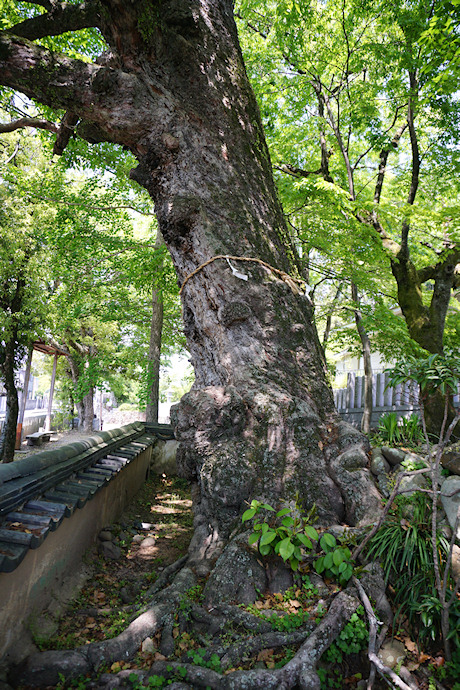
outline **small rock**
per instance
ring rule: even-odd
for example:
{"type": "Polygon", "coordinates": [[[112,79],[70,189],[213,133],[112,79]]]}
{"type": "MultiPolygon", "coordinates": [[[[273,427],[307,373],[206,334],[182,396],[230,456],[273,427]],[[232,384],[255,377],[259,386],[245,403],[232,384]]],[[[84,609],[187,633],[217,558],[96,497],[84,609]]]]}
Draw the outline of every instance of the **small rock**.
{"type": "Polygon", "coordinates": [[[145,537],[140,544],[141,549],[150,548],[156,545],[156,540],[152,537],[145,537]]]}
{"type": "Polygon", "coordinates": [[[407,461],[407,463],[418,469],[422,469],[424,467],[428,467],[428,464],[425,458],[423,458],[415,453],[410,452],[406,454],[404,459],[405,465],[407,461]]]}
{"type": "Polygon", "coordinates": [[[453,546],[452,561],[452,571],[455,582],[460,576],[460,547],[456,545],[453,546]]]}
{"type": "Polygon", "coordinates": [[[139,534],[135,534],[133,537],[132,542],[135,543],[139,543],[143,541],[144,540],[144,536],[139,534]]]}
{"type": "Polygon", "coordinates": [[[119,534],[118,536],[119,540],[123,541],[127,541],[130,539],[131,535],[127,532],[122,530],[119,534]]]}
{"type": "Polygon", "coordinates": [[[382,662],[388,667],[393,668],[401,661],[405,658],[406,651],[404,644],[403,644],[397,640],[387,640],[382,646],[380,650],[378,655],[382,662]]]}
{"type": "Polygon", "coordinates": [[[380,492],[386,499],[390,496],[392,488],[388,475],[384,474],[380,474],[377,479],[377,485],[380,492]]]}
{"type": "Polygon", "coordinates": [[[110,531],[106,530],[102,530],[99,534],[98,536],[101,541],[112,541],[113,539],[113,535],[110,531]]]}
{"type": "Polygon", "coordinates": [[[332,524],[327,528],[327,532],[333,535],[336,539],[337,540],[341,537],[343,537],[345,533],[347,528],[345,526],[336,524],[332,524]]]}
{"type": "MultiPolygon", "coordinates": [[[[450,525],[453,529],[456,522],[458,512],[460,509],[460,477],[456,476],[451,476],[444,480],[441,487],[441,499],[443,507],[450,525]]],[[[457,530],[456,538],[460,540],[460,525],[457,530]]]]}
{"type": "Polygon", "coordinates": [[[123,604],[129,604],[133,602],[135,597],[134,597],[133,593],[129,591],[130,590],[126,587],[122,587],[119,592],[120,598],[123,604]]]}
{"type": "Polygon", "coordinates": [[[401,463],[405,459],[406,452],[400,449],[387,447],[382,445],[381,451],[384,457],[389,463],[391,466],[395,466],[401,463]]]}
{"type": "Polygon", "coordinates": [[[441,459],[441,463],[444,468],[449,470],[452,474],[460,475],[460,441],[453,444],[447,449],[443,453],[441,459]]]}
{"type": "Polygon", "coordinates": [[[141,651],[148,654],[149,653],[154,653],[156,650],[156,648],[152,638],[148,637],[142,642],[141,649],[141,651]]]}
{"type": "Polygon", "coordinates": [[[373,448],[372,451],[372,457],[370,467],[371,472],[375,476],[382,474],[387,474],[390,470],[390,466],[387,460],[385,460],[380,448],[373,448]]]}
{"type": "Polygon", "coordinates": [[[428,488],[428,482],[424,475],[417,475],[410,477],[403,477],[400,483],[399,487],[400,491],[405,490],[403,495],[407,497],[412,496],[414,492],[420,489],[424,489],[428,488]]]}
{"type": "Polygon", "coordinates": [[[121,556],[121,549],[110,541],[100,541],[98,548],[99,553],[105,558],[114,560],[118,560],[121,556]]]}

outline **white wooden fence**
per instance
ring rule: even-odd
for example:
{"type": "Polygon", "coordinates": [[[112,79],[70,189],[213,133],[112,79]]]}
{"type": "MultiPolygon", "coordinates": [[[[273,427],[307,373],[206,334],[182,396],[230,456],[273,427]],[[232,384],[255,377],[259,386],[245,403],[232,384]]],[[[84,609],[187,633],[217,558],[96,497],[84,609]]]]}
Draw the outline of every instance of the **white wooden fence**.
{"type": "MultiPolygon", "coordinates": [[[[371,422],[372,427],[378,426],[378,419],[384,414],[394,410],[398,417],[408,416],[413,412],[418,412],[418,388],[416,382],[410,382],[392,387],[387,387],[388,381],[388,374],[384,372],[373,375],[373,410],[371,422]]],[[[364,407],[364,376],[358,376],[353,373],[348,373],[346,387],[334,390],[334,398],[337,409],[342,417],[356,426],[360,425],[364,407]]],[[[454,405],[459,406],[459,391],[454,397],[454,405]]]]}

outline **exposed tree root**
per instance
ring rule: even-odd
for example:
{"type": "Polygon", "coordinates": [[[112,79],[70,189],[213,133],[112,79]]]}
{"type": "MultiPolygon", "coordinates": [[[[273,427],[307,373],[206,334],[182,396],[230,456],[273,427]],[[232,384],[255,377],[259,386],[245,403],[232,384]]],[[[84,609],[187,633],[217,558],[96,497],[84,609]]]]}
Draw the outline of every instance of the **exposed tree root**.
{"type": "Polygon", "coordinates": [[[121,659],[130,660],[137,652],[142,641],[162,628],[166,618],[177,605],[184,592],[196,584],[196,578],[190,569],[184,568],[178,573],[173,583],[154,599],[148,609],[139,616],[118,636],[109,640],[89,644],[70,651],[51,651],[39,652],[30,656],[13,670],[10,676],[10,681],[15,687],[22,685],[41,687],[56,685],[61,675],[68,679],[91,673],[104,664],[110,664],[121,659]]]}
{"type": "Polygon", "coordinates": [[[372,690],[376,670],[385,680],[387,675],[391,679],[392,683],[403,690],[415,690],[418,686],[407,669],[401,668],[400,673],[405,676],[405,681],[398,676],[392,669],[384,665],[377,655],[381,642],[381,635],[378,642],[377,637],[378,624],[382,624],[377,620],[368,597],[361,583],[354,577],[354,583],[357,588],[367,616],[369,621],[369,637],[368,656],[371,663],[371,670],[367,686],[367,690],[372,690]]]}
{"type": "MultiPolygon", "coordinates": [[[[271,623],[228,603],[223,603],[208,609],[183,597],[196,583],[196,577],[190,568],[185,567],[176,574],[172,584],[155,595],[149,606],[116,638],[86,645],[70,651],[48,651],[32,655],[12,673],[10,680],[15,686],[22,685],[41,687],[56,685],[62,676],[68,679],[94,673],[103,665],[110,666],[113,662],[133,659],[145,639],[161,631],[160,652],[171,658],[175,650],[174,627],[178,613],[180,632],[194,632],[208,649],[202,659],[205,664],[216,654],[224,672],[191,663],[188,654],[175,661],[156,661],[147,672],[139,672],[139,682],[146,682],[149,676],[160,675],[168,679],[180,680],[182,687],[209,687],[215,690],[288,690],[295,687],[305,690],[318,690],[320,686],[317,665],[322,655],[339,634],[359,605],[358,591],[368,613],[371,626],[369,656],[380,673],[393,677],[377,658],[377,623],[363,585],[374,599],[382,601],[377,614],[385,619],[387,607],[380,570],[376,567],[363,572],[361,582],[355,580],[355,586],[340,592],[332,599],[324,619],[317,625],[311,621],[296,630],[287,632],[275,632],[271,623]],[[258,669],[226,671],[265,650],[273,650],[292,645],[300,645],[293,658],[281,669],[258,669]]],[[[116,675],[104,674],[98,687],[125,687],[126,671],[116,675]]],[[[181,559],[164,573],[163,582],[167,581],[180,567],[181,559]]],[[[405,690],[411,687],[398,678],[399,686],[405,690]]]]}
{"type": "Polygon", "coordinates": [[[297,685],[303,690],[316,689],[321,686],[316,671],[316,666],[323,653],[337,637],[359,604],[358,599],[345,591],[339,593],[333,601],[325,618],[310,634],[311,626],[289,633],[266,633],[227,648],[223,660],[225,664],[231,661],[231,657],[239,655],[240,660],[243,655],[260,651],[265,648],[269,648],[297,643],[303,639],[307,638],[292,659],[281,669],[271,670],[267,669],[239,670],[226,675],[218,673],[212,670],[181,662],[157,662],[152,666],[149,675],[161,675],[167,678],[176,677],[180,669],[184,681],[196,687],[210,687],[217,690],[254,690],[289,689],[297,685]]]}

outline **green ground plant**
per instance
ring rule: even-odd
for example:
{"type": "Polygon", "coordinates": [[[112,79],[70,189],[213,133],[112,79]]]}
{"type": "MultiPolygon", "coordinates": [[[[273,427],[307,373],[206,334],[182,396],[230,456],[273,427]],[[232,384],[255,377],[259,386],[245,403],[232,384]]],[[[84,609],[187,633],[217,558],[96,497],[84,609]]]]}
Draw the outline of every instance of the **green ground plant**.
{"type": "Polygon", "coordinates": [[[423,429],[419,415],[413,413],[408,417],[403,417],[399,419],[395,412],[387,412],[379,418],[378,435],[381,441],[390,445],[396,445],[405,444],[411,446],[418,446],[424,439],[423,429]]]}
{"type": "Polygon", "coordinates": [[[289,562],[292,570],[296,571],[302,558],[302,550],[313,550],[313,541],[320,539],[317,530],[308,524],[315,510],[310,511],[306,516],[302,516],[300,508],[296,501],[295,507],[285,507],[276,512],[274,508],[268,504],[253,500],[249,508],[242,514],[242,523],[250,520],[264,511],[275,513],[274,519],[269,522],[265,521],[256,522],[253,527],[253,531],[248,540],[250,545],[257,544],[261,555],[266,556],[274,552],[282,558],[284,562],[289,562]]]}
{"type": "Polygon", "coordinates": [[[304,550],[314,551],[314,542],[319,543],[324,554],[317,558],[314,565],[316,572],[336,581],[344,587],[353,575],[353,563],[351,551],[346,545],[338,544],[336,539],[331,533],[325,533],[321,537],[315,528],[308,524],[313,514],[313,510],[304,517],[301,513],[297,502],[294,508],[286,507],[276,512],[274,508],[268,504],[253,500],[249,509],[245,511],[242,517],[243,522],[250,520],[264,511],[275,513],[274,517],[270,522],[262,521],[254,524],[254,530],[248,539],[250,545],[257,544],[260,553],[264,556],[274,553],[289,563],[293,571],[297,571],[299,564],[302,559],[304,550]]]}
{"type": "MultiPolygon", "coordinates": [[[[364,610],[361,605],[352,616],[337,638],[326,651],[321,658],[321,662],[328,667],[323,666],[318,669],[318,673],[321,684],[321,690],[326,690],[330,688],[334,688],[341,689],[346,686],[343,678],[341,666],[346,656],[359,653],[367,647],[369,636],[366,623],[364,610]]],[[[356,681],[360,679],[355,676],[356,681]]]]}
{"type": "Polygon", "coordinates": [[[337,581],[341,586],[345,586],[353,575],[353,564],[351,550],[346,546],[339,545],[333,534],[327,533],[320,538],[320,545],[325,555],[320,557],[316,560],[314,567],[318,574],[323,574],[330,579],[337,581]]]}
{"type": "MultiPolygon", "coordinates": [[[[436,589],[432,545],[431,506],[424,493],[417,492],[410,498],[398,496],[383,525],[369,543],[368,556],[381,562],[386,582],[392,585],[397,617],[406,617],[419,640],[426,644],[440,642],[441,606],[436,589]]],[[[449,543],[440,530],[437,530],[437,550],[441,567],[445,568],[449,553],[449,543]]],[[[450,628],[454,632],[454,619],[456,615],[456,607],[452,606],[450,614],[451,621],[450,628]]]]}

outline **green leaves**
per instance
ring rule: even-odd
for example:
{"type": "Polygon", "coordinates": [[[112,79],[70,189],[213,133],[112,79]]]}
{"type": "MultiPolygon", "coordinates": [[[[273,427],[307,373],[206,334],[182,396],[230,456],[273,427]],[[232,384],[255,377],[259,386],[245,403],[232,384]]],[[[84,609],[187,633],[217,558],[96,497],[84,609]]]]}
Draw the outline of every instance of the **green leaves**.
{"type": "Polygon", "coordinates": [[[311,539],[315,540],[319,538],[317,531],[310,525],[308,525],[300,514],[297,502],[294,508],[288,507],[283,508],[276,512],[274,508],[268,504],[253,500],[248,508],[241,517],[243,523],[252,519],[262,511],[276,514],[270,522],[260,522],[254,524],[254,531],[250,534],[248,541],[250,545],[258,544],[258,548],[261,555],[266,556],[273,552],[281,557],[285,562],[289,562],[291,568],[296,571],[303,556],[302,549],[312,550],[313,546],[311,539]]]}
{"type": "MultiPolygon", "coordinates": [[[[250,535],[247,542],[251,545],[258,544],[258,550],[262,556],[266,556],[273,552],[278,555],[296,571],[304,557],[306,551],[313,551],[318,541],[321,548],[325,554],[317,559],[314,567],[319,574],[324,572],[328,577],[336,579],[341,585],[345,585],[353,574],[353,566],[350,550],[345,546],[338,545],[335,537],[329,533],[325,533],[320,537],[316,529],[307,523],[311,513],[305,519],[300,513],[297,502],[294,508],[288,507],[283,508],[276,513],[269,522],[265,521],[254,524],[254,530],[250,535]]],[[[249,508],[242,514],[242,523],[247,522],[263,511],[276,512],[270,505],[253,500],[249,508]]]]}
{"type": "Polygon", "coordinates": [[[417,383],[422,394],[430,395],[439,390],[442,395],[450,395],[456,393],[460,380],[460,351],[452,350],[443,354],[433,354],[425,358],[408,357],[406,361],[386,371],[389,376],[389,385],[393,386],[412,381],[417,383]]]}
{"type": "Polygon", "coordinates": [[[337,580],[343,587],[353,575],[353,565],[351,552],[348,547],[337,544],[337,541],[333,535],[329,533],[325,533],[320,540],[320,546],[326,554],[319,557],[315,563],[315,570],[320,574],[324,574],[331,579],[337,580]]]}
{"type": "Polygon", "coordinates": [[[242,522],[248,521],[254,517],[257,511],[256,508],[250,508],[243,513],[242,518],[242,522]]]}

